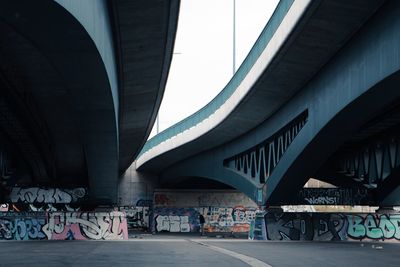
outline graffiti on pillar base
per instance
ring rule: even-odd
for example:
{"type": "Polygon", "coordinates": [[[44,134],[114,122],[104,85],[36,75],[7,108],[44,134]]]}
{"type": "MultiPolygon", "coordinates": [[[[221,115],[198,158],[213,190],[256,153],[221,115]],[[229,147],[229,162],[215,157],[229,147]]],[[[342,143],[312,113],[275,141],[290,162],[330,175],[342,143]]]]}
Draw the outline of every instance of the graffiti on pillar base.
{"type": "Polygon", "coordinates": [[[400,214],[354,214],[332,213],[277,213],[269,212],[265,214],[266,239],[271,240],[311,240],[324,241],[378,240],[382,240],[400,241],[400,214]]]}
{"type": "Polygon", "coordinates": [[[11,212],[5,213],[0,213],[0,239],[13,240],[35,240],[39,239],[58,240],[83,240],[87,239],[100,240],[114,240],[127,239],[128,237],[126,218],[124,212],[95,212],[91,213],[79,212],[67,212],[33,213],[25,212],[15,213],[11,212]]]}
{"type": "Polygon", "coordinates": [[[86,196],[86,189],[84,188],[64,189],[52,188],[28,187],[30,188],[13,187],[11,192],[9,196],[10,201],[13,203],[21,202],[30,204],[35,203],[52,203],[50,204],[62,203],[67,204],[76,202],[80,200],[86,196]]]}
{"type": "Polygon", "coordinates": [[[345,228],[346,221],[344,216],[340,214],[318,213],[267,213],[265,216],[265,220],[267,236],[268,240],[316,240],[320,241],[337,240],[341,240],[345,238],[346,232],[345,234],[346,226],[345,228]]]}
{"type": "Polygon", "coordinates": [[[27,211],[41,212],[44,211],[51,212],[60,211],[64,211],[73,212],[80,211],[80,206],[75,204],[73,206],[69,204],[54,204],[48,203],[50,204],[42,203],[37,203],[33,204],[29,204],[27,211]]]}
{"type": "Polygon", "coordinates": [[[42,227],[45,223],[45,218],[29,218],[25,219],[21,218],[14,219],[0,219],[0,239],[7,240],[33,240],[44,239],[47,237],[42,230],[42,227]]]}
{"type": "Polygon", "coordinates": [[[42,228],[48,238],[52,240],[64,240],[72,238],[78,240],[90,239],[97,240],[112,240],[127,239],[127,228],[125,215],[121,212],[102,212],[92,213],[70,212],[55,212],[49,214],[48,222],[42,228]]]}

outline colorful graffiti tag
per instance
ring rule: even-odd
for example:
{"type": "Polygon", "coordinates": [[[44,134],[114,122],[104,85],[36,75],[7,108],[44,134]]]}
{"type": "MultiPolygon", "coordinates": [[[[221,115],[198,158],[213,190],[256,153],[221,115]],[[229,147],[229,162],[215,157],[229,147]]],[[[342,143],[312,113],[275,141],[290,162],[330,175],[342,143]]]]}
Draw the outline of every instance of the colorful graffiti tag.
{"type": "Polygon", "coordinates": [[[116,211],[112,212],[94,212],[90,213],[82,212],[71,212],[31,213],[27,212],[15,213],[0,213],[0,239],[13,240],[35,240],[39,239],[58,240],[83,240],[87,239],[100,240],[111,240],[128,239],[128,234],[125,213],[116,211]]]}
{"type": "Polygon", "coordinates": [[[264,239],[271,240],[315,240],[320,241],[359,240],[363,241],[368,240],[385,240],[396,241],[400,240],[400,214],[355,214],[333,213],[279,213],[267,212],[264,216],[266,230],[264,239]]]}
{"type": "Polygon", "coordinates": [[[254,218],[257,205],[249,198],[244,194],[233,190],[213,191],[212,192],[201,190],[185,191],[165,191],[154,192],[154,202],[153,231],[186,232],[198,232],[200,228],[199,217],[200,213],[205,219],[204,232],[237,232],[244,233],[249,231],[251,222],[254,218]]]}
{"type": "Polygon", "coordinates": [[[166,231],[169,232],[198,232],[200,228],[198,217],[199,217],[199,212],[194,208],[154,208],[154,218],[155,222],[154,226],[155,228],[154,230],[158,232],[166,231]]]}
{"type": "Polygon", "coordinates": [[[8,199],[13,203],[21,202],[30,204],[33,203],[53,203],[51,204],[62,203],[67,204],[76,202],[85,197],[86,195],[86,189],[84,188],[64,189],[52,188],[28,187],[30,188],[13,187],[8,199]]]}
{"type": "Polygon", "coordinates": [[[198,232],[200,228],[199,219],[200,214],[204,215],[205,221],[204,228],[205,232],[248,232],[250,228],[250,223],[254,218],[256,209],[252,208],[246,208],[243,206],[238,206],[234,207],[211,207],[189,208],[155,208],[154,212],[155,224],[155,230],[159,232],[161,231],[178,232],[198,232]]]}
{"type": "Polygon", "coordinates": [[[35,218],[24,218],[6,219],[0,218],[0,239],[13,240],[28,240],[45,239],[46,237],[42,230],[43,225],[45,225],[46,221],[45,217],[39,216],[35,218]]]}
{"type": "Polygon", "coordinates": [[[79,204],[87,195],[86,189],[81,187],[77,188],[68,189],[52,188],[30,187],[26,188],[20,187],[13,187],[6,201],[16,204],[19,208],[18,209],[26,211],[67,211],[71,212],[80,210],[79,204]]]}
{"type": "Polygon", "coordinates": [[[189,216],[165,215],[166,216],[160,215],[159,214],[156,218],[156,227],[158,232],[164,231],[173,232],[189,232],[191,231],[191,227],[189,223],[189,216]]]}
{"type": "Polygon", "coordinates": [[[302,188],[299,193],[297,198],[297,202],[302,204],[311,205],[368,205],[371,199],[370,192],[365,188],[302,188]]]}
{"type": "Polygon", "coordinates": [[[256,208],[248,208],[241,206],[235,206],[237,207],[229,208],[212,207],[204,208],[199,208],[200,212],[206,219],[206,223],[204,227],[206,232],[248,232],[250,228],[250,224],[254,217],[256,208]]]}
{"type": "Polygon", "coordinates": [[[400,240],[400,214],[390,214],[388,215],[384,214],[380,215],[372,214],[363,215],[357,215],[347,216],[348,224],[349,222],[347,233],[348,237],[354,239],[360,240],[367,239],[383,240],[390,239],[400,240]]]}
{"type": "Polygon", "coordinates": [[[128,226],[128,229],[138,229],[145,230],[149,229],[150,225],[150,216],[152,212],[152,209],[151,202],[137,201],[141,204],[145,206],[143,206],[121,207],[120,206],[119,210],[125,212],[128,226]]]}

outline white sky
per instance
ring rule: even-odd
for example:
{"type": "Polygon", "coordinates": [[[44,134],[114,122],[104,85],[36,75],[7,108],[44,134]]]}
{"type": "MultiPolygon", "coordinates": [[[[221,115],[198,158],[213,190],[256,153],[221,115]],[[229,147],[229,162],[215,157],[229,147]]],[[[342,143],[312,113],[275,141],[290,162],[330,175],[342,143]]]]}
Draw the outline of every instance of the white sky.
{"type": "MultiPolygon", "coordinates": [[[[232,77],[233,67],[233,0],[181,0],[181,5],[173,58],[165,91],[159,113],[159,128],[160,132],[190,115],[200,109],[215,97],[224,87],[232,77]]],[[[279,0],[236,0],[236,69],[240,66],[272,14],[279,0]]],[[[150,137],[156,133],[156,122],[150,137]]]]}

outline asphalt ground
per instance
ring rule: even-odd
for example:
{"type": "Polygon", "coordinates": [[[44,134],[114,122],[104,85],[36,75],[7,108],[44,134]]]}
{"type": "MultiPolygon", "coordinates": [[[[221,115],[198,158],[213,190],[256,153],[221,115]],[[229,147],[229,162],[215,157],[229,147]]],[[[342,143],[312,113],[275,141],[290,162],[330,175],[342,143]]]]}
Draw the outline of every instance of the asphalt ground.
{"type": "Polygon", "coordinates": [[[0,266],[105,266],[109,267],[120,266],[213,266],[221,267],[226,266],[238,266],[339,266],[343,267],[348,266],[354,267],[359,266],[400,266],[400,244],[391,243],[351,242],[277,242],[251,241],[240,239],[224,239],[169,236],[168,238],[153,236],[141,237],[124,241],[0,241],[0,266]]]}

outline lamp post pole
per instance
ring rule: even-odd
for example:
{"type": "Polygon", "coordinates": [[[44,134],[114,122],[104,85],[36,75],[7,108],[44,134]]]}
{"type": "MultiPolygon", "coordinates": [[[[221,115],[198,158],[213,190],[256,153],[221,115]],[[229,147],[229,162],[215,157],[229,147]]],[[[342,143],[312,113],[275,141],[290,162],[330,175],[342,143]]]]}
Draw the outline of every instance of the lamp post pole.
{"type": "Polygon", "coordinates": [[[156,134],[159,134],[159,114],[158,112],[156,119],[156,134]]]}
{"type": "Polygon", "coordinates": [[[233,75],[235,74],[236,70],[236,0],[233,0],[233,75]]]}

